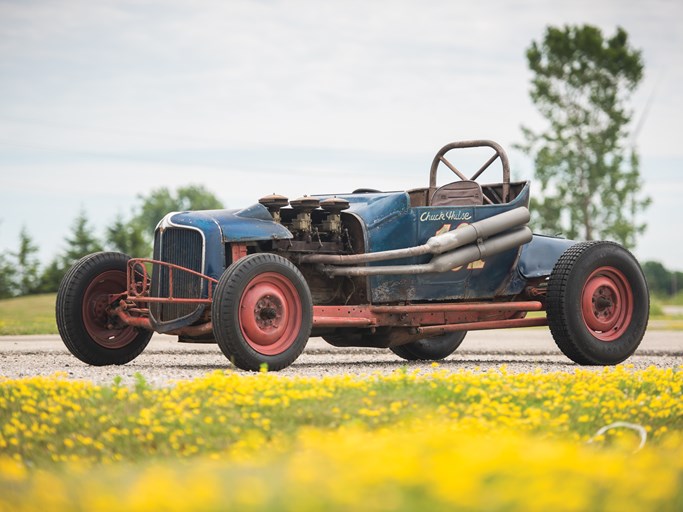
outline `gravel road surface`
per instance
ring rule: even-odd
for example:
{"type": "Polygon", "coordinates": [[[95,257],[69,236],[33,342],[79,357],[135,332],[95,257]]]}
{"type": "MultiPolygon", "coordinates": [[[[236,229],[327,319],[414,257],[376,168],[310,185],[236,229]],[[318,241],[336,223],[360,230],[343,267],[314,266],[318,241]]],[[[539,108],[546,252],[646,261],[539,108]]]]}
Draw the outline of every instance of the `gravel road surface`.
{"type": "MultiPolygon", "coordinates": [[[[135,374],[140,373],[153,385],[164,385],[175,380],[194,378],[216,370],[234,369],[215,344],[180,344],[174,336],[155,335],[146,350],[135,360],[123,366],[91,367],[81,362],[69,353],[58,336],[32,336],[0,337],[0,376],[16,378],[65,372],[68,378],[86,380],[98,383],[111,383],[115,376],[120,376],[127,385],[134,382],[135,374]]],[[[461,346],[453,355],[441,362],[439,368],[451,371],[467,370],[484,371],[506,365],[509,372],[522,372],[538,370],[545,372],[572,372],[579,367],[564,356],[555,345],[547,328],[470,332],[461,346]]],[[[337,348],[329,345],[319,338],[311,338],[304,352],[292,366],[278,373],[282,375],[319,376],[346,374],[361,375],[375,372],[390,373],[402,367],[430,372],[435,370],[429,362],[406,362],[386,349],[352,348],[337,348]]],[[[649,331],[635,355],[625,362],[638,370],[653,366],[670,369],[683,365],[683,332],[649,331]]],[[[602,367],[586,367],[593,371],[601,371],[602,367]]]]}

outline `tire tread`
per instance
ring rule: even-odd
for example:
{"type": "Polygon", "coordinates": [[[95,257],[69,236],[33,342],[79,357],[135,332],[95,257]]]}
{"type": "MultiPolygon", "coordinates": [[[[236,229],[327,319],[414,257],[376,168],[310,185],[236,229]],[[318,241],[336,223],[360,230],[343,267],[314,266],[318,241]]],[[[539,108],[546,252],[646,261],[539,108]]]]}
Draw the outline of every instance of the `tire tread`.
{"type": "Polygon", "coordinates": [[[80,360],[93,366],[116,365],[124,364],[134,359],[144,350],[152,336],[152,332],[138,329],[138,334],[134,341],[119,349],[107,349],[99,345],[89,337],[82,323],[82,315],[81,311],[83,294],[89,283],[88,278],[91,273],[104,271],[120,265],[125,267],[130,257],[122,253],[112,252],[98,252],[83,257],[72,266],[62,279],[57,294],[55,308],[58,331],[67,349],[80,360]]]}
{"type": "Polygon", "coordinates": [[[312,328],[312,299],[305,280],[296,266],[288,260],[277,255],[269,253],[257,253],[242,258],[226,269],[215,288],[211,314],[215,339],[226,357],[238,368],[250,371],[259,371],[262,363],[267,363],[269,371],[278,371],[290,365],[301,353],[304,349],[312,328]],[[296,341],[284,353],[273,356],[259,354],[241,339],[238,315],[231,314],[238,308],[242,293],[247,283],[242,281],[257,268],[263,266],[278,266],[291,272],[303,287],[304,295],[301,299],[303,310],[302,330],[296,340],[306,339],[301,343],[296,341]]]}
{"type": "MultiPolygon", "coordinates": [[[[589,257],[588,252],[595,251],[597,247],[602,246],[606,251],[615,250],[614,258],[619,250],[628,260],[639,268],[635,259],[627,250],[617,243],[604,241],[590,241],[578,243],[568,248],[558,260],[553,269],[548,284],[546,303],[548,324],[556,345],[569,358],[580,365],[594,365],[615,364],[611,362],[607,363],[597,355],[591,354],[581,337],[590,335],[587,330],[585,334],[574,332],[570,315],[571,309],[580,306],[570,302],[567,291],[573,286],[579,286],[571,280],[576,278],[574,270],[584,256],[589,257]]],[[[630,352],[622,360],[629,356],[641,342],[639,338],[630,352]]],[[[649,312],[649,293],[645,307],[649,312]]],[[[643,332],[647,324],[647,313],[646,311],[643,332]]],[[[640,312],[634,310],[634,320],[640,312]]],[[[647,286],[645,282],[644,288],[647,295],[647,286]]],[[[618,343],[616,341],[600,343],[618,343]]]]}

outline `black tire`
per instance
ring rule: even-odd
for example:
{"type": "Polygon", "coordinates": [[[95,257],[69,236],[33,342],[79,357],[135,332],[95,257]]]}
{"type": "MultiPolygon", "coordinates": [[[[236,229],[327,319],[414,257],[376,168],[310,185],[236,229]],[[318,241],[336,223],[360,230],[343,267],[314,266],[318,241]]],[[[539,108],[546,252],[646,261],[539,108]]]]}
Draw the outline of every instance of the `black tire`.
{"type": "Polygon", "coordinates": [[[70,352],[83,362],[96,366],[125,364],[139,355],[148,344],[153,332],[148,330],[136,328],[126,325],[119,318],[106,314],[107,295],[126,292],[126,269],[129,256],[120,253],[102,252],[89,255],[76,262],[63,278],[58,291],[56,301],[56,321],[61,338],[70,352]]]}
{"type": "Polygon", "coordinates": [[[245,257],[232,264],[222,275],[215,289],[211,315],[215,340],[226,356],[236,367],[250,371],[259,371],[264,364],[271,370],[280,370],[290,365],[302,352],[310,336],[313,315],[311,294],[307,284],[300,272],[289,260],[269,253],[260,253],[245,257]]]}
{"type": "Polygon", "coordinates": [[[429,360],[434,361],[443,359],[449,356],[460,346],[468,331],[457,331],[447,333],[429,338],[422,339],[403,345],[390,347],[390,350],[403,359],[411,361],[420,360],[429,360]]]}
{"type": "Polygon", "coordinates": [[[645,333],[649,317],[649,294],[646,280],[638,263],[631,253],[620,245],[610,242],[595,241],[576,244],[565,251],[555,265],[549,279],[547,297],[547,316],[550,329],[556,344],[565,355],[580,365],[613,365],[622,362],[635,352],[645,333]]]}

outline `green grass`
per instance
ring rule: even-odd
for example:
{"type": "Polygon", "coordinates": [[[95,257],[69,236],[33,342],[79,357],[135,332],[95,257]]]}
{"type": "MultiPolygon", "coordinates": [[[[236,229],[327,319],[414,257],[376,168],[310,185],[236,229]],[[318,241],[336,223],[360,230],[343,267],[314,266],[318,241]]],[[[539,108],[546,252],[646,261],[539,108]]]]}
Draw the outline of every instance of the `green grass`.
{"type": "Polygon", "coordinates": [[[662,300],[665,305],[683,306],[683,291],[680,291],[680,292],[672,297],[667,297],[663,299],[662,300]]]}
{"type": "Polygon", "coordinates": [[[0,300],[0,335],[58,334],[55,318],[55,294],[43,294],[0,300]]]}
{"type": "Polygon", "coordinates": [[[651,297],[651,301],[659,303],[662,306],[683,306],[683,290],[677,294],[672,296],[668,296],[655,294],[651,297]]]}

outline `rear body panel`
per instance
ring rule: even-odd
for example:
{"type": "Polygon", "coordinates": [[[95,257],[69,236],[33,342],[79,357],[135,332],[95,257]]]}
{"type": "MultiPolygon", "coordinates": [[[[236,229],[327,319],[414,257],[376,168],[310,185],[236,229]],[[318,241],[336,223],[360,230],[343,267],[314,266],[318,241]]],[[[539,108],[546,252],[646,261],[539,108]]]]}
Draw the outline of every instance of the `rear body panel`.
{"type": "MultiPolygon", "coordinates": [[[[474,206],[428,206],[410,207],[408,194],[404,192],[349,195],[337,195],[350,202],[350,208],[344,213],[356,216],[365,227],[365,242],[366,252],[377,252],[420,245],[436,234],[456,229],[461,225],[472,223],[521,206],[527,206],[529,201],[529,185],[527,184],[513,201],[505,204],[474,206]]],[[[370,297],[373,304],[409,301],[477,300],[494,298],[501,295],[519,293],[508,289],[519,254],[519,249],[514,249],[478,262],[443,273],[413,275],[373,276],[369,278],[370,297]]],[[[417,264],[429,262],[430,255],[401,259],[374,264],[417,264]]]]}

